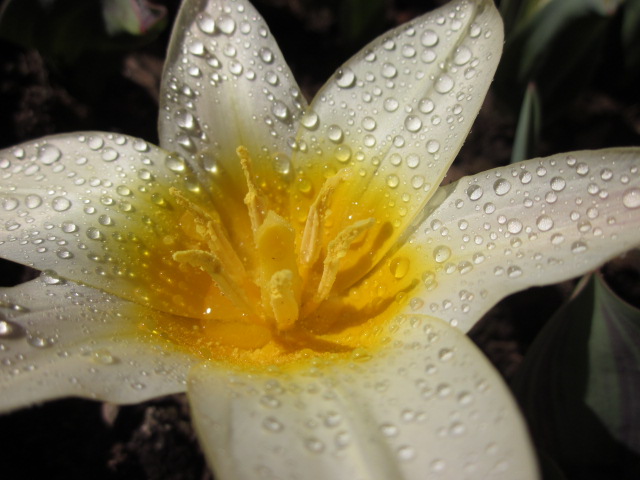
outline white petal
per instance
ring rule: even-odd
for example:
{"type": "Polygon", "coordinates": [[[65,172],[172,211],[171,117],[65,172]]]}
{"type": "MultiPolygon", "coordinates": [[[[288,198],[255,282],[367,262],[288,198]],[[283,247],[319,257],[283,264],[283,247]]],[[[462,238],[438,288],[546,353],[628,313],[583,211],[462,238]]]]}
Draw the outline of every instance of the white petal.
{"type": "MultiPolygon", "coordinates": [[[[303,127],[298,136],[299,149],[293,153],[300,189],[293,191],[294,218],[298,217],[297,211],[306,212],[326,177],[344,168],[350,169],[353,175],[347,180],[350,196],[332,207],[332,217],[351,222],[371,217],[374,210],[381,239],[375,250],[383,254],[418,213],[439,184],[459,150],[482,104],[500,57],[503,39],[501,18],[492,1],[456,0],[387,33],[375,40],[340,68],[317,95],[302,122],[303,127]]],[[[344,223],[334,220],[330,238],[345,227],[344,223]]],[[[379,234],[369,232],[370,238],[379,234]]]]}
{"type": "Polygon", "coordinates": [[[179,152],[186,157],[195,155],[194,160],[210,172],[220,187],[237,192],[245,192],[244,179],[236,153],[236,148],[241,145],[248,148],[253,160],[255,173],[259,175],[269,170],[275,161],[273,155],[280,154],[276,170],[287,162],[300,113],[306,108],[306,104],[288,67],[264,20],[248,1],[240,0],[184,0],[175,24],[162,78],[159,130],[162,147],[179,152]]]}
{"type": "Polygon", "coordinates": [[[177,226],[183,213],[169,193],[169,188],[174,187],[202,207],[207,208],[212,204],[208,191],[199,185],[199,176],[180,158],[141,140],[119,135],[93,132],[89,133],[66,134],[45,138],[0,151],[0,201],[0,254],[5,258],[43,270],[50,270],[59,276],[96,287],[132,301],[179,314],[192,315],[199,313],[199,306],[182,305],[176,300],[181,295],[188,297],[193,289],[193,272],[181,272],[171,257],[172,253],[184,248],[184,233],[177,226]]]}
{"type": "Polygon", "coordinates": [[[148,316],[156,317],[161,314],[93,289],[44,277],[19,286],[0,290],[0,392],[0,411],[6,411],[41,401],[68,396],[76,396],[120,403],[135,403],[159,396],[184,391],[186,374],[194,359],[166,345],[157,338],[141,333],[139,325],[148,316]]]}
{"type": "Polygon", "coordinates": [[[324,364],[321,359],[314,365],[291,372],[234,373],[221,366],[203,365],[192,370],[188,391],[197,432],[208,459],[217,476],[224,479],[284,478],[327,479],[386,479],[461,478],[524,479],[537,478],[537,468],[523,422],[515,404],[498,374],[467,337],[438,320],[419,315],[402,319],[392,344],[369,360],[355,356],[352,362],[324,364]]]}
{"type": "Polygon", "coordinates": [[[442,189],[440,198],[435,197],[428,207],[435,209],[417,230],[413,240],[424,245],[424,253],[432,262],[430,269],[422,275],[428,281],[421,296],[422,311],[439,316],[465,331],[471,328],[485,311],[506,295],[532,286],[556,283],[588,272],[615,256],[640,244],[640,148],[562,153],[543,159],[535,159],[461,179],[455,184],[442,189]]]}

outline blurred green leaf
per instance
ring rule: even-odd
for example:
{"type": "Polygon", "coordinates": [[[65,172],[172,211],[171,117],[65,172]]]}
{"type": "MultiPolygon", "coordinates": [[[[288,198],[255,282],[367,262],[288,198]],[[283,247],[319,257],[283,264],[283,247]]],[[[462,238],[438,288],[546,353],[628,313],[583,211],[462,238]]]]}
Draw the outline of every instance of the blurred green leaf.
{"type": "Polygon", "coordinates": [[[541,125],[541,106],[536,87],[534,83],[530,83],[526,91],[520,112],[512,151],[511,163],[514,163],[537,156],[541,125]]]}
{"type": "Polygon", "coordinates": [[[623,0],[548,0],[544,2],[526,2],[517,9],[508,2],[505,8],[511,28],[507,32],[504,54],[496,76],[496,88],[514,109],[518,108],[527,85],[534,81],[546,115],[555,113],[574,97],[591,78],[600,61],[606,38],[606,32],[613,20],[613,15],[623,0]]]}
{"type": "Polygon", "coordinates": [[[151,40],[161,31],[165,23],[165,12],[163,7],[155,7],[142,0],[103,0],[99,1],[75,0],[6,0],[0,12],[0,36],[23,46],[35,48],[55,63],[70,64],[76,61],[82,54],[94,52],[105,52],[135,47],[151,40]]]}
{"type": "Polygon", "coordinates": [[[626,67],[637,74],[640,69],[640,0],[627,0],[624,6],[623,15],[623,19],[621,35],[621,40],[624,51],[626,67]]]}
{"type": "Polygon", "coordinates": [[[377,34],[385,26],[385,0],[342,0],[339,4],[339,24],[340,32],[347,44],[358,47],[366,42],[371,34],[377,34]]]}
{"type": "Polygon", "coordinates": [[[539,335],[527,355],[513,383],[513,390],[520,402],[536,442],[563,470],[568,478],[607,478],[626,479],[636,478],[640,470],[640,311],[621,300],[610,290],[599,276],[595,275],[583,282],[574,298],[558,311],[539,335]]]}

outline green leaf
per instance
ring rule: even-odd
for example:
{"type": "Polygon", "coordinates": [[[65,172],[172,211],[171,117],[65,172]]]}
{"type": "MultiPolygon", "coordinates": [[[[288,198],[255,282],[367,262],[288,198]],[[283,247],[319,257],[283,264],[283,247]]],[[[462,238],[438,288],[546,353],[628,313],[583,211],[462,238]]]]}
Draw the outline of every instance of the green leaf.
{"type": "Polygon", "coordinates": [[[627,0],[624,6],[623,17],[623,21],[621,29],[622,45],[624,50],[625,64],[628,69],[637,73],[640,68],[640,0],[627,0]]]}
{"type": "Polygon", "coordinates": [[[531,14],[522,9],[517,19],[511,19],[512,29],[508,31],[503,58],[496,76],[496,89],[515,109],[519,107],[522,96],[529,82],[535,82],[546,115],[553,113],[565,105],[588,83],[601,58],[606,39],[606,32],[613,20],[613,15],[622,0],[550,0],[531,14]]]}
{"type": "Polygon", "coordinates": [[[536,442],[563,470],[568,478],[593,478],[593,473],[602,472],[607,474],[601,478],[631,478],[640,471],[640,311],[622,300],[606,286],[600,276],[595,275],[582,282],[577,295],[554,315],[533,344],[513,383],[513,389],[521,404],[536,442]]]}
{"type": "Polygon", "coordinates": [[[542,120],[541,105],[535,84],[530,82],[525,93],[517,125],[511,159],[511,163],[514,163],[537,156],[538,145],[542,120]]]}

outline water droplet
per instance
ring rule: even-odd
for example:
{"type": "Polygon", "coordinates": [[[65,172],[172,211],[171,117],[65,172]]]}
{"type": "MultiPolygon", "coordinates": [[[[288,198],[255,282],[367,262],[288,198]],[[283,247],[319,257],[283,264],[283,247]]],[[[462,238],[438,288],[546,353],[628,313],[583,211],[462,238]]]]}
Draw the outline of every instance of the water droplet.
{"type": "Polygon", "coordinates": [[[410,265],[410,261],[406,258],[402,257],[403,258],[394,259],[391,263],[390,268],[391,272],[396,279],[400,279],[406,276],[409,270],[410,265]]]}
{"type": "Polygon", "coordinates": [[[450,92],[453,88],[455,83],[452,77],[446,74],[442,74],[436,81],[434,88],[438,93],[444,94],[450,92]]]}
{"type": "Polygon", "coordinates": [[[59,160],[62,154],[60,150],[55,146],[50,144],[46,144],[41,147],[38,151],[38,158],[42,163],[46,165],[50,165],[54,163],[59,160]]]}
{"type": "Polygon", "coordinates": [[[512,234],[516,234],[520,233],[523,227],[523,224],[517,219],[510,219],[507,223],[507,230],[512,234]]]}
{"type": "Polygon", "coordinates": [[[266,47],[262,47],[259,51],[259,56],[264,63],[270,64],[274,61],[274,57],[273,53],[270,49],[266,47]]]}
{"type": "Polygon", "coordinates": [[[66,233],[73,233],[77,231],[78,231],[78,226],[75,224],[71,222],[63,222],[61,225],[61,229],[66,233]]]}
{"type": "Polygon", "coordinates": [[[335,143],[340,143],[343,139],[343,132],[341,128],[337,125],[333,124],[335,125],[330,125],[327,130],[327,135],[329,139],[335,143]]]}
{"type": "Polygon", "coordinates": [[[420,41],[422,45],[426,47],[430,47],[434,46],[438,43],[439,39],[439,38],[436,32],[430,29],[424,31],[421,37],[420,41]]]}
{"type": "Polygon", "coordinates": [[[200,30],[204,33],[210,35],[215,32],[215,23],[213,19],[208,14],[204,14],[197,19],[197,23],[200,30]]]}
{"type": "Polygon", "coordinates": [[[301,121],[302,125],[306,128],[310,130],[317,128],[319,122],[319,118],[317,114],[313,111],[309,111],[302,117],[301,121]]]}
{"type": "Polygon", "coordinates": [[[496,194],[497,195],[501,196],[506,194],[510,191],[511,187],[511,184],[505,179],[500,179],[496,180],[493,185],[493,188],[496,194]]]}
{"type": "Polygon", "coordinates": [[[420,100],[419,105],[419,110],[423,113],[428,114],[432,112],[435,108],[435,104],[431,99],[427,98],[424,98],[420,100]]]}
{"type": "Polygon", "coordinates": [[[427,148],[427,152],[431,154],[434,154],[439,151],[440,147],[440,143],[436,140],[432,140],[428,141],[426,146],[427,148]]]}
{"type": "Polygon", "coordinates": [[[118,363],[118,359],[107,349],[98,349],[93,354],[93,360],[97,363],[104,365],[113,365],[118,363]]]}
{"type": "Polygon", "coordinates": [[[575,241],[571,246],[571,251],[575,254],[577,254],[585,252],[588,249],[587,244],[581,241],[575,241]]]}
{"type": "Polygon", "coordinates": [[[17,208],[19,204],[19,202],[16,198],[10,197],[8,198],[3,198],[2,203],[3,209],[7,211],[11,211],[17,208]]]}
{"type": "Polygon", "coordinates": [[[381,72],[382,76],[388,79],[394,78],[397,74],[397,70],[395,66],[393,64],[389,63],[384,63],[386,64],[383,64],[381,72]]]}
{"type": "Polygon", "coordinates": [[[414,448],[410,446],[405,445],[398,448],[397,452],[398,458],[402,461],[408,461],[414,459],[416,455],[416,452],[414,448]]]}
{"type": "Polygon", "coordinates": [[[262,423],[264,429],[270,432],[281,432],[284,428],[284,426],[275,418],[270,416],[265,418],[262,423]]]}
{"type": "Polygon", "coordinates": [[[51,338],[47,338],[43,336],[37,335],[32,336],[28,334],[27,339],[27,343],[33,347],[38,348],[46,348],[50,347],[55,344],[55,339],[51,338]]]}
{"type": "Polygon", "coordinates": [[[103,150],[102,155],[101,155],[103,160],[107,162],[111,162],[117,159],[119,156],[118,152],[114,149],[109,147],[103,150]]]}
{"type": "Polygon", "coordinates": [[[392,174],[388,176],[387,175],[386,184],[391,188],[396,188],[399,184],[399,177],[396,175],[392,174]]]}
{"type": "Polygon", "coordinates": [[[304,443],[306,448],[311,452],[316,453],[320,453],[324,451],[325,447],[323,442],[316,438],[312,437],[307,439],[306,439],[304,443]]]}
{"type": "Polygon", "coordinates": [[[348,162],[351,157],[352,153],[351,148],[346,145],[340,145],[336,148],[335,152],[335,156],[338,161],[342,163],[344,163],[348,162]]]}
{"type": "Polygon", "coordinates": [[[355,83],[356,79],[355,73],[351,69],[347,67],[343,67],[338,70],[336,74],[336,82],[339,87],[344,88],[348,88],[352,87],[355,83]]]}
{"type": "Polygon", "coordinates": [[[565,187],[566,185],[566,181],[561,177],[553,177],[550,183],[552,189],[556,192],[562,191],[565,187]]]}
{"type": "Polygon", "coordinates": [[[42,203],[42,199],[39,195],[33,194],[29,194],[25,199],[25,205],[29,208],[31,209],[39,207],[42,203]]]}
{"type": "Polygon", "coordinates": [[[640,189],[636,188],[632,188],[625,191],[623,195],[623,204],[626,208],[633,209],[640,207],[640,189]]]}
{"type": "Polygon", "coordinates": [[[416,132],[420,130],[422,126],[422,122],[420,118],[414,115],[410,115],[405,118],[405,120],[404,124],[406,129],[411,132],[416,132]]]}
{"type": "Polygon", "coordinates": [[[54,210],[58,212],[62,212],[68,210],[71,206],[71,201],[66,198],[62,197],[55,197],[52,201],[51,205],[54,210]]]}
{"type": "Polygon", "coordinates": [[[509,278],[517,278],[521,276],[523,272],[521,268],[517,266],[509,266],[507,270],[507,274],[509,278]]]}
{"type": "Polygon", "coordinates": [[[449,247],[442,245],[437,247],[436,247],[433,252],[433,256],[434,260],[438,263],[442,263],[449,259],[450,255],[451,255],[451,251],[449,247]]]}
{"type": "Polygon", "coordinates": [[[399,103],[395,98],[391,97],[390,97],[386,99],[385,100],[383,104],[384,108],[389,112],[394,112],[398,109],[399,105],[399,103]]]}
{"type": "Polygon", "coordinates": [[[453,60],[455,64],[459,65],[463,65],[467,63],[471,60],[472,56],[472,52],[468,47],[464,46],[460,46],[455,52],[453,60]]]}
{"type": "Polygon", "coordinates": [[[469,199],[473,201],[479,200],[482,196],[483,194],[483,190],[481,186],[479,185],[472,185],[467,188],[466,193],[469,199]]]}
{"type": "Polygon", "coordinates": [[[554,223],[553,221],[549,216],[545,215],[542,215],[537,218],[536,223],[537,226],[539,230],[546,232],[553,228],[554,223]]]}
{"type": "Polygon", "coordinates": [[[24,337],[26,333],[25,329],[19,324],[9,320],[4,319],[0,319],[0,339],[18,339],[24,337]]]}
{"type": "Polygon", "coordinates": [[[231,35],[235,30],[236,24],[232,17],[227,15],[223,15],[218,18],[217,25],[221,32],[227,35],[231,35]]]}
{"type": "Polygon", "coordinates": [[[362,125],[364,129],[368,131],[374,131],[377,125],[375,120],[371,117],[365,117],[362,121],[362,125]]]}
{"type": "Polygon", "coordinates": [[[271,110],[274,116],[283,122],[289,118],[290,114],[288,107],[282,101],[276,100],[273,104],[271,110]]]}

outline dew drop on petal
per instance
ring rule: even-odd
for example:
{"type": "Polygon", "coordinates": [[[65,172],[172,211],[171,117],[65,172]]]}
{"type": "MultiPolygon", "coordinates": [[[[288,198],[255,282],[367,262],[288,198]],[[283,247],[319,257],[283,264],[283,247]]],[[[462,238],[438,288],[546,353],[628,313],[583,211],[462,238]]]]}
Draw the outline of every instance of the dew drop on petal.
{"type": "Polygon", "coordinates": [[[71,206],[71,201],[63,197],[55,197],[52,201],[51,205],[54,210],[58,212],[62,212],[68,210],[71,206]]]}
{"type": "Polygon", "coordinates": [[[42,163],[46,165],[50,165],[54,163],[59,160],[62,155],[61,151],[54,145],[46,144],[41,147],[38,152],[38,158],[42,163]]]}
{"type": "Polygon", "coordinates": [[[426,47],[430,47],[434,46],[438,43],[439,39],[439,38],[436,32],[430,29],[424,31],[421,37],[420,41],[422,45],[426,47]]]}
{"type": "Polygon", "coordinates": [[[537,218],[536,223],[537,226],[539,230],[546,232],[553,228],[554,223],[553,221],[549,216],[545,215],[542,215],[537,218]]]}
{"type": "Polygon", "coordinates": [[[455,83],[452,77],[446,74],[442,74],[436,81],[434,87],[437,92],[443,94],[450,92],[453,88],[455,83]]]}
{"type": "Polygon", "coordinates": [[[479,185],[471,185],[466,191],[468,198],[473,201],[479,200],[482,196],[483,194],[483,190],[481,186],[479,185]]]}
{"type": "Polygon", "coordinates": [[[494,183],[493,187],[496,194],[497,195],[501,196],[506,194],[510,191],[511,187],[511,184],[505,179],[499,179],[494,182],[494,183]]]}
{"type": "Polygon", "coordinates": [[[625,191],[622,198],[623,204],[626,208],[633,209],[640,207],[640,189],[636,188],[632,188],[625,191]]]}
{"type": "Polygon", "coordinates": [[[406,129],[411,132],[416,132],[420,130],[422,126],[422,122],[419,117],[418,117],[414,115],[410,115],[405,118],[405,120],[404,124],[406,129]]]}
{"type": "Polygon", "coordinates": [[[336,77],[336,81],[337,85],[341,88],[348,88],[352,87],[355,83],[356,79],[355,73],[351,69],[347,67],[343,67],[337,71],[336,77]]]}
{"type": "Polygon", "coordinates": [[[436,247],[433,252],[433,256],[434,260],[438,263],[442,263],[449,259],[450,255],[451,255],[451,251],[449,247],[442,245],[437,247],[436,247]]]}

